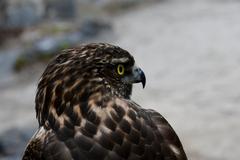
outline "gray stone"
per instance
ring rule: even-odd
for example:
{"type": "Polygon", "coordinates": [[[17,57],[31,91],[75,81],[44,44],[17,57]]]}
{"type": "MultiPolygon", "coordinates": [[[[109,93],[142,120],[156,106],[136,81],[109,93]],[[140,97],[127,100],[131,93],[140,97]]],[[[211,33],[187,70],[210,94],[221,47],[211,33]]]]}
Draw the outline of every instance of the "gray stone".
{"type": "Polygon", "coordinates": [[[111,31],[111,23],[101,20],[91,19],[87,19],[78,27],[74,31],[63,33],[59,35],[45,36],[33,42],[30,48],[24,49],[24,50],[15,61],[14,69],[17,71],[21,70],[23,68],[28,65],[32,64],[37,61],[40,61],[48,59],[55,55],[59,50],[61,50],[78,45],[78,44],[89,40],[96,37],[103,32],[107,31],[111,31]]]}
{"type": "Polygon", "coordinates": [[[11,28],[18,27],[23,27],[28,26],[40,21],[44,14],[45,8],[43,1],[44,0],[20,0],[22,1],[16,0],[1,0],[0,6],[1,10],[0,12],[1,14],[0,19],[0,23],[2,27],[13,27],[11,28]]]}
{"type": "Polygon", "coordinates": [[[46,16],[49,18],[65,19],[69,18],[73,18],[75,17],[76,9],[76,0],[60,0],[62,1],[56,0],[47,0],[45,1],[46,9],[46,16]]]}
{"type": "Polygon", "coordinates": [[[94,19],[88,19],[84,20],[82,25],[81,28],[81,32],[87,37],[91,37],[97,35],[101,32],[105,30],[110,30],[112,26],[111,25],[110,23],[104,22],[101,18],[100,20],[94,19]]]}
{"type": "Polygon", "coordinates": [[[21,129],[17,128],[13,128],[5,132],[0,135],[0,159],[19,159],[29,139],[30,139],[34,132],[34,128],[25,128],[21,129]]]}

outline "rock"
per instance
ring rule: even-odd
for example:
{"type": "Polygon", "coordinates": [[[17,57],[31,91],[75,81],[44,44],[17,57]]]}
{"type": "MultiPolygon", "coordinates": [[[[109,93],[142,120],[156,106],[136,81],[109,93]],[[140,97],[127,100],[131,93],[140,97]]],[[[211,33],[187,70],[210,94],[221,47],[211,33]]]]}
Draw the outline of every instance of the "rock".
{"type": "Polygon", "coordinates": [[[4,157],[7,159],[19,159],[21,154],[22,154],[27,143],[31,137],[34,133],[34,128],[26,128],[22,129],[16,128],[12,128],[5,132],[0,135],[0,159],[4,159],[4,157]]]}
{"type": "Polygon", "coordinates": [[[3,27],[9,27],[13,28],[18,27],[24,27],[29,26],[36,23],[40,21],[44,14],[45,8],[43,1],[44,0],[20,0],[22,1],[16,0],[1,0],[0,6],[1,10],[0,12],[1,14],[0,25],[3,27]]]}
{"type": "Polygon", "coordinates": [[[90,19],[86,19],[83,23],[81,27],[81,30],[84,35],[88,37],[92,37],[92,36],[96,35],[105,30],[110,30],[111,28],[111,24],[103,21],[104,20],[90,19]]]}
{"type": "Polygon", "coordinates": [[[1,0],[0,3],[0,26],[4,26],[6,22],[7,17],[6,14],[7,4],[7,0],[1,0]]]}
{"type": "Polygon", "coordinates": [[[5,150],[3,144],[0,143],[0,157],[2,157],[6,155],[5,150]]]}
{"type": "Polygon", "coordinates": [[[45,61],[49,59],[53,56],[60,50],[62,50],[68,48],[73,47],[80,43],[96,37],[102,32],[111,30],[111,24],[102,20],[87,19],[78,27],[76,27],[76,29],[69,32],[59,34],[50,36],[45,36],[39,39],[31,44],[31,48],[24,50],[22,54],[17,58],[13,67],[15,71],[20,71],[20,70],[28,65],[32,64],[39,61],[45,61]]]}
{"type": "Polygon", "coordinates": [[[77,0],[78,4],[79,17],[81,14],[85,14],[95,16],[100,16],[98,15],[102,13],[100,12],[109,13],[115,13],[121,11],[121,12],[134,7],[141,4],[145,4],[157,1],[164,1],[162,0],[77,0]],[[92,12],[96,14],[95,15],[93,14],[92,13],[92,12]]]}
{"type": "Polygon", "coordinates": [[[15,38],[19,36],[20,36],[23,31],[23,28],[12,28],[0,27],[0,45],[2,45],[7,39],[11,38],[15,38]]]}
{"type": "Polygon", "coordinates": [[[47,14],[46,16],[49,18],[65,19],[70,18],[71,18],[75,17],[76,9],[76,0],[60,0],[62,1],[56,0],[46,0],[45,2],[47,14]]]}

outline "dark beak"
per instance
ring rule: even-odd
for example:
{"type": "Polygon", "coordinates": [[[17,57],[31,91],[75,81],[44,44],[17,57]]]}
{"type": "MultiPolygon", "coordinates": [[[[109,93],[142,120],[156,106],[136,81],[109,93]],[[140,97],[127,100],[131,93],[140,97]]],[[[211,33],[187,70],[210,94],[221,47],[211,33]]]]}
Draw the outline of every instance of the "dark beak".
{"type": "Polygon", "coordinates": [[[135,80],[134,83],[140,83],[141,82],[144,89],[146,82],[146,78],[144,72],[141,70],[143,69],[141,69],[137,67],[133,69],[133,75],[135,80]]]}
{"type": "Polygon", "coordinates": [[[124,78],[124,81],[128,83],[139,83],[141,82],[144,89],[146,82],[146,80],[144,72],[138,67],[134,66],[132,69],[132,71],[131,75],[128,76],[124,78]]]}

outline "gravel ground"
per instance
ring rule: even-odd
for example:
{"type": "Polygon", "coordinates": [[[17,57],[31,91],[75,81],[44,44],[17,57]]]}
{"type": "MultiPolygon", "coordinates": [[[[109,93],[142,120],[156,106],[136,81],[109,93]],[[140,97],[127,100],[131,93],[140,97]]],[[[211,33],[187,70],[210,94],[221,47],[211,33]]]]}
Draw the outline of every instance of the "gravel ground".
{"type": "MultiPolygon", "coordinates": [[[[240,88],[238,84],[240,80],[240,47],[239,43],[240,39],[240,23],[239,19],[240,11],[240,2],[232,0],[232,1],[215,0],[203,1],[198,0],[192,1],[177,1],[172,0],[150,6],[140,8],[114,18],[114,23],[116,31],[114,40],[108,40],[108,42],[116,44],[130,51],[135,57],[137,64],[142,67],[146,74],[147,78],[147,84],[146,89],[142,90],[140,86],[136,86],[133,95],[134,100],[146,108],[153,108],[157,110],[168,119],[177,132],[183,143],[189,159],[196,160],[238,160],[240,156],[240,149],[238,145],[240,142],[240,110],[238,106],[240,103],[240,88]]],[[[28,127],[33,128],[37,126],[34,110],[34,100],[37,78],[17,84],[5,86],[1,83],[0,92],[0,105],[1,109],[0,116],[0,134],[11,128],[23,128],[28,127]]]]}

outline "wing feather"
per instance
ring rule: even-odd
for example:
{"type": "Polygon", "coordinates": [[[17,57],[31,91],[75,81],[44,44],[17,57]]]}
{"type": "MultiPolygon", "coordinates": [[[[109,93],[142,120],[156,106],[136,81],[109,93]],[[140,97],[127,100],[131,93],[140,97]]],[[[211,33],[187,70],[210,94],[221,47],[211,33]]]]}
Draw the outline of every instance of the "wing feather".
{"type": "Polygon", "coordinates": [[[162,152],[164,155],[165,159],[170,158],[170,159],[183,160],[187,160],[187,158],[180,140],[179,139],[176,133],[169,123],[168,122],[162,115],[155,111],[150,109],[144,109],[145,113],[146,114],[150,117],[149,118],[153,124],[154,127],[153,128],[157,127],[155,130],[155,135],[158,135],[156,136],[161,137],[161,141],[160,141],[162,149],[164,149],[164,152],[162,152]]]}
{"type": "Polygon", "coordinates": [[[116,98],[108,101],[106,107],[102,108],[93,103],[90,104],[88,111],[84,117],[81,117],[80,124],[73,126],[76,122],[71,117],[73,110],[70,112],[66,112],[61,116],[52,120],[52,126],[48,129],[40,128],[27,147],[23,158],[24,160],[37,159],[62,160],[66,159],[85,160],[92,160],[96,159],[101,160],[158,160],[187,160],[181,142],[173,129],[165,119],[160,114],[153,110],[147,110],[142,108],[132,101],[123,99],[116,98]]]}
{"type": "Polygon", "coordinates": [[[39,159],[46,160],[44,159],[53,160],[63,160],[72,159],[69,150],[66,146],[64,142],[60,141],[52,130],[47,130],[43,128],[45,127],[40,127],[39,129],[31,139],[27,146],[22,159],[25,160],[41,160],[39,159]]]}
{"type": "Polygon", "coordinates": [[[25,160],[42,159],[43,159],[43,151],[42,153],[43,145],[42,136],[44,135],[44,131],[41,129],[39,129],[33,136],[27,145],[27,146],[23,155],[22,159],[25,160]]]}

